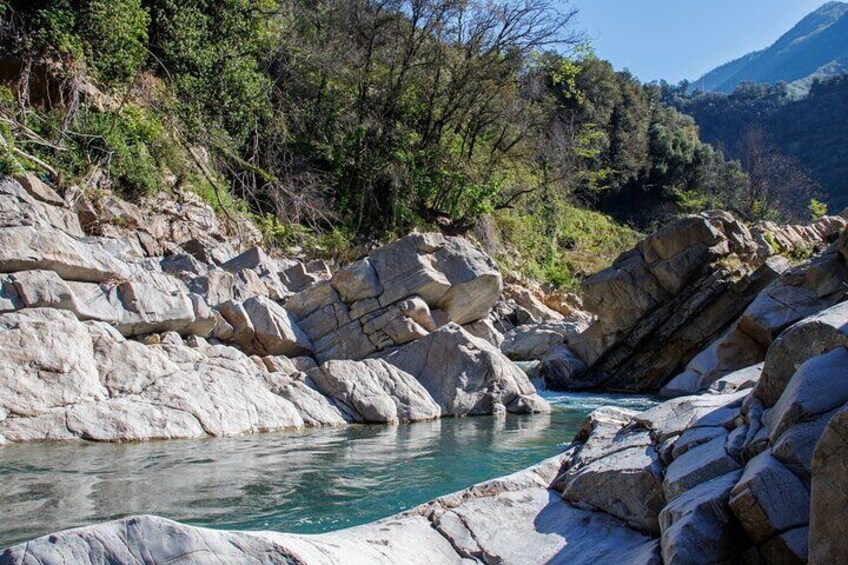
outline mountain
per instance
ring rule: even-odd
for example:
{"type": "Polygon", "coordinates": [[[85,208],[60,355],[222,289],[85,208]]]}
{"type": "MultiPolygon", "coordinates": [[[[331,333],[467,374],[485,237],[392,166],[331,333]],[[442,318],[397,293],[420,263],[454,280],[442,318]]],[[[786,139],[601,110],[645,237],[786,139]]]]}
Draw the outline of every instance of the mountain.
{"type": "Polygon", "coordinates": [[[695,81],[697,88],[706,91],[730,92],[739,84],[746,81],[773,84],[783,81],[789,83],[799,81],[810,82],[810,78],[841,73],[848,71],[848,2],[829,2],[802,19],[799,23],[768,48],[748,54],[716,68],[695,81]]]}

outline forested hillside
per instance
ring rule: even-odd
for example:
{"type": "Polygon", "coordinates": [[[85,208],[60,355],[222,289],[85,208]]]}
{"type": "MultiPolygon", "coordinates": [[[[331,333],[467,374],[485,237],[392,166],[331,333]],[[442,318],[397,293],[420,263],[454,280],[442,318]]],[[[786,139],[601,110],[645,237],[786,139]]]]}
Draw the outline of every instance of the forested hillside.
{"type": "Polygon", "coordinates": [[[797,100],[786,85],[742,85],[731,94],[701,93],[691,96],[684,95],[680,89],[667,88],[665,99],[684,112],[694,117],[704,140],[721,147],[732,157],[746,161],[754,150],[770,148],[769,152],[794,160],[795,184],[787,187],[796,198],[809,200],[808,195],[797,196],[811,187],[803,177],[807,174],[819,185],[817,189],[829,205],[833,213],[848,207],[848,74],[827,79],[814,82],[808,95],[797,100]]]}
{"type": "Polygon", "coordinates": [[[848,71],[848,2],[828,2],[807,16],[772,45],[760,51],[754,52],[714,69],[695,81],[692,87],[705,91],[731,92],[742,82],[770,84],[799,82],[801,87],[807,86],[812,80],[848,71]]]}
{"type": "Polygon", "coordinates": [[[633,230],[591,210],[608,212],[620,223],[645,229],[679,213],[737,201],[747,218],[807,215],[806,207],[759,199],[740,167],[700,141],[694,121],[664,104],[659,86],[645,85],[594,56],[573,25],[574,12],[563,3],[546,0],[455,2],[451,0],[322,0],[318,2],[271,0],[15,0],[2,5],[2,150],[0,158],[2,173],[33,169],[60,189],[77,184],[90,193],[112,189],[132,199],[161,190],[192,189],[225,213],[236,211],[253,216],[271,243],[327,252],[361,242],[392,237],[419,226],[438,227],[447,233],[465,233],[483,224],[492,227],[505,266],[564,287],[610,261],[633,240],[633,230]]]}

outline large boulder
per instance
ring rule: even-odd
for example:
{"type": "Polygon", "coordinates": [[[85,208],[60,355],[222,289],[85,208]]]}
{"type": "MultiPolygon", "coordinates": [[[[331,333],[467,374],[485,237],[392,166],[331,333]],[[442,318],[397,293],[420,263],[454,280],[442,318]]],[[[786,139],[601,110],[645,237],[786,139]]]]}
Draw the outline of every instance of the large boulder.
{"type": "Polygon", "coordinates": [[[769,438],[773,443],[788,429],[800,423],[811,420],[820,415],[840,407],[848,401],[848,349],[842,347],[808,360],[795,372],[770,414],[768,421],[769,438]]]}
{"type": "Polygon", "coordinates": [[[312,353],[313,346],[308,337],[301,329],[287,310],[275,302],[265,297],[252,297],[242,303],[229,302],[219,307],[220,312],[233,329],[233,341],[246,352],[261,355],[279,355],[294,356],[312,353]]]}
{"type": "Polygon", "coordinates": [[[381,360],[369,359],[364,361],[336,360],[326,362],[319,367],[310,371],[308,377],[318,391],[332,400],[347,417],[354,422],[391,423],[437,419],[441,414],[441,410],[423,386],[412,376],[381,360]]]}
{"type": "Polygon", "coordinates": [[[679,496],[663,508],[659,516],[661,531],[663,561],[667,565],[694,565],[704,563],[730,563],[735,561],[739,555],[740,545],[734,526],[734,518],[728,506],[730,492],[741,476],[740,470],[716,477],[698,485],[679,496]]]}
{"type": "Polygon", "coordinates": [[[729,503],[731,509],[754,544],[762,544],[790,529],[807,525],[809,518],[810,498],[806,487],[794,474],[771,455],[770,451],[766,451],[749,461],[741,478],[731,491],[729,503]]]}
{"type": "Polygon", "coordinates": [[[510,412],[536,412],[549,410],[547,403],[536,395],[536,391],[524,372],[493,346],[483,340],[474,337],[456,324],[448,324],[423,338],[397,349],[381,354],[387,362],[412,375],[420,382],[440,407],[443,415],[468,415],[493,413],[497,405],[503,405],[510,412]]]}
{"type": "Polygon", "coordinates": [[[628,448],[568,471],[560,481],[564,483],[563,498],[579,507],[601,510],[622,520],[635,529],[652,534],[659,533],[658,516],[665,503],[662,492],[662,465],[656,452],[652,446],[628,448]]]}
{"type": "Polygon", "coordinates": [[[828,422],[825,430],[816,446],[812,464],[811,500],[810,506],[809,559],[812,565],[822,565],[840,562],[848,555],[848,407],[843,407],[828,422]]]}
{"type": "Polygon", "coordinates": [[[815,356],[840,347],[848,347],[848,302],[843,302],[804,319],[782,333],[769,348],[765,361],[762,377],[756,388],[756,394],[766,407],[771,407],[777,402],[790,380],[802,363],[815,356]]]}

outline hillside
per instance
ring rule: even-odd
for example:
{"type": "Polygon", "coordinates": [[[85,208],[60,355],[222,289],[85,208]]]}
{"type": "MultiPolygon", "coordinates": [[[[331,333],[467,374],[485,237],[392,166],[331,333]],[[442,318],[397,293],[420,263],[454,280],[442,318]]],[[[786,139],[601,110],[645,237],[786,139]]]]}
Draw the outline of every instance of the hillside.
{"type": "Polygon", "coordinates": [[[787,87],[762,85],[740,88],[730,94],[708,93],[683,96],[668,93],[667,99],[681,111],[693,117],[697,123],[702,139],[718,147],[722,147],[731,158],[746,160],[747,140],[754,132],[780,153],[793,159],[819,184],[822,195],[832,211],[837,212],[848,207],[848,108],[848,75],[840,75],[826,80],[814,81],[807,96],[797,98],[787,87]]]}
{"type": "Polygon", "coordinates": [[[774,84],[781,82],[803,81],[814,76],[826,76],[848,70],[848,3],[838,2],[829,2],[807,16],[772,45],[760,51],[747,54],[740,58],[725,64],[705,74],[693,83],[694,88],[705,91],[730,92],[738,85],[744,82],[774,84]]]}

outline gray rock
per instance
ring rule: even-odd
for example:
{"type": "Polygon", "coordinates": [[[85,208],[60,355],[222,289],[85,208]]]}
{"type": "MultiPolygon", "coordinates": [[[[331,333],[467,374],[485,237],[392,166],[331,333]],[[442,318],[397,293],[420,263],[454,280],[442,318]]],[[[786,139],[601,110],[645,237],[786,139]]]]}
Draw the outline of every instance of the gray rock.
{"type": "Polygon", "coordinates": [[[689,450],[672,462],[667,469],[663,483],[663,489],[666,500],[672,501],[698,485],[704,483],[722,475],[735,471],[742,466],[728,454],[725,448],[726,436],[719,436],[704,444],[689,450]]]}
{"type": "Polygon", "coordinates": [[[505,340],[504,335],[497,329],[492,321],[488,318],[463,326],[463,328],[475,337],[482,339],[494,346],[500,348],[505,340]]]}
{"type": "Polygon", "coordinates": [[[372,359],[363,361],[345,361],[337,360],[329,361],[308,373],[310,379],[319,392],[331,399],[351,421],[358,422],[394,423],[401,421],[431,420],[440,417],[441,410],[421,384],[412,376],[381,360],[372,359]]]}
{"type": "Polygon", "coordinates": [[[565,345],[559,345],[550,350],[542,360],[542,374],[547,388],[555,390],[578,390],[592,387],[595,383],[592,378],[584,379],[583,377],[587,370],[585,363],[581,360],[565,345]]]}
{"type": "Polygon", "coordinates": [[[761,380],[756,389],[756,393],[766,407],[771,407],[777,402],[791,377],[802,364],[811,358],[839,347],[848,347],[848,302],[844,302],[803,320],[780,335],[768,350],[761,380]]]}
{"type": "Polygon", "coordinates": [[[784,431],[797,424],[839,407],[848,402],[848,350],[841,347],[830,352],[811,359],[804,363],[792,377],[770,415],[768,426],[770,441],[775,442],[784,431]]]}
{"type": "Polygon", "coordinates": [[[822,415],[811,421],[798,424],[782,433],[772,447],[773,456],[809,485],[812,473],[812,463],[814,451],[823,433],[828,422],[835,413],[835,410],[822,415]]]}
{"type": "MultiPolygon", "coordinates": [[[[443,415],[468,415],[492,413],[494,404],[499,403],[511,409],[513,401],[524,395],[535,395],[535,390],[524,372],[488,343],[472,336],[456,324],[449,324],[425,337],[400,348],[381,355],[387,362],[412,375],[420,382],[440,407],[443,415]]],[[[538,408],[542,410],[549,409],[544,401],[539,401],[538,408]]]]}
{"type": "Polygon", "coordinates": [[[731,492],[730,507],[751,539],[758,544],[765,542],[779,534],[790,529],[807,525],[809,517],[810,499],[808,491],[801,481],[766,450],[748,463],[742,477],[731,492]]]}
{"type": "Polygon", "coordinates": [[[843,407],[829,421],[815,449],[812,465],[811,499],[810,510],[810,563],[814,565],[823,565],[842,561],[848,553],[848,408],[843,407]]]}
{"type": "Polygon", "coordinates": [[[341,411],[329,399],[318,392],[306,382],[297,378],[272,373],[265,376],[273,392],[292,403],[303,420],[306,426],[314,427],[327,426],[341,426],[347,423],[341,411]]]}
{"type": "Polygon", "coordinates": [[[727,421],[733,421],[738,409],[747,394],[746,390],[741,392],[725,395],[706,395],[683,397],[667,401],[636,416],[633,420],[641,426],[653,430],[658,441],[662,442],[667,438],[681,433],[688,428],[721,425],[727,421]]]}
{"type": "Polygon", "coordinates": [[[626,449],[567,472],[564,480],[563,498],[579,507],[601,510],[624,521],[631,527],[650,534],[659,534],[658,515],[664,505],[662,490],[662,466],[653,446],[626,449]]]}
{"type": "Polygon", "coordinates": [[[760,546],[759,550],[767,563],[802,565],[808,562],[809,545],[808,547],[809,528],[805,527],[799,527],[782,533],[760,546]]]}
{"type": "Polygon", "coordinates": [[[501,351],[512,360],[525,361],[542,359],[556,347],[565,344],[566,337],[578,333],[582,329],[579,324],[572,322],[548,322],[543,324],[521,326],[505,334],[503,343],[501,345],[501,351]]]}
{"type": "Polygon", "coordinates": [[[383,290],[376,273],[366,258],[354,262],[337,272],[331,280],[331,284],[345,302],[350,303],[380,296],[383,290]]]}
{"type": "Polygon", "coordinates": [[[709,391],[718,394],[728,394],[755,387],[759,380],[762,373],[763,364],[758,364],[732,372],[714,382],[710,387],[709,391]]]}
{"type": "Polygon", "coordinates": [[[718,437],[722,437],[727,438],[728,432],[724,427],[699,427],[685,430],[674,442],[672,457],[675,459],[692,449],[708,442],[718,437]]]}
{"type": "Polygon", "coordinates": [[[698,565],[704,563],[732,563],[738,558],[739,550],[734,529],[733,517],[728,505],[729,493],[741,476],[741,471],[736,471],[715,478],[700,484],[674,499],[661,511],[659,518],[661,533],[663,560],[666,565],[698,565]]]}

